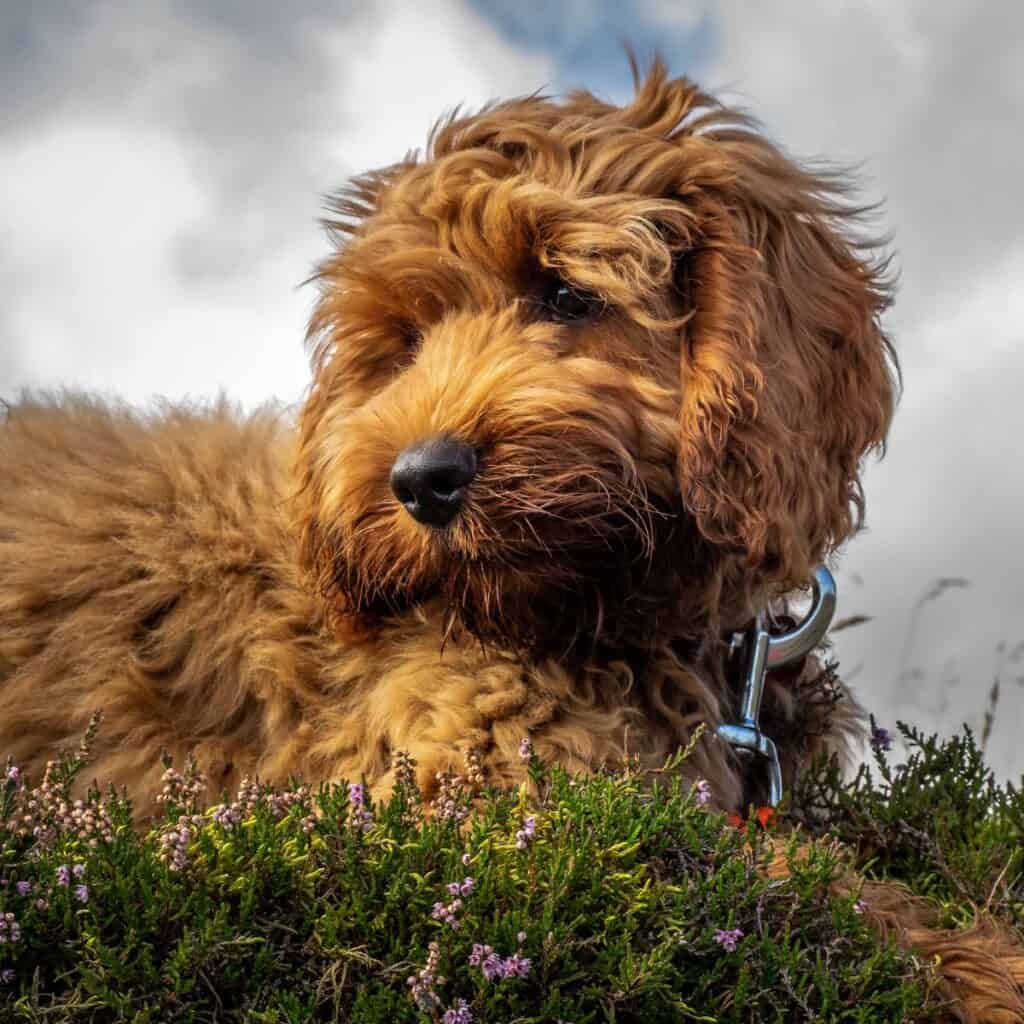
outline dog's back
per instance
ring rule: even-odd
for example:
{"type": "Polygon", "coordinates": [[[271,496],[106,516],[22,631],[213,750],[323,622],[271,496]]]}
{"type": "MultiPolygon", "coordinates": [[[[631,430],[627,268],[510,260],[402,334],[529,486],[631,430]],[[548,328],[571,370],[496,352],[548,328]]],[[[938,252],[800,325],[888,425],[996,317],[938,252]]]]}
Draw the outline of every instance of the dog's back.
{"type": "Polygon", "coordinates": [[[242,418],[223,402],[207,408],[170,407],[148,416],[77,395],[28,399],[10,408],[0,428],[0,762],[9,755],[38,779],[47,760],[76,745],[93,711],[102,704],[109,716],[102,732],[102,754],[87,776],[140,779],[135,792],[156,794],[162,767],[153,752],[163,747],[179,756],[207,732],[218,736],[218,753],[223,755],[225,735],[254,729],[253,688],[240,685],[247,645],[257,627],[257,609],[279,585],[288,536],[284,510],[287,436],[279,415],[265,412],[242,418]]]}

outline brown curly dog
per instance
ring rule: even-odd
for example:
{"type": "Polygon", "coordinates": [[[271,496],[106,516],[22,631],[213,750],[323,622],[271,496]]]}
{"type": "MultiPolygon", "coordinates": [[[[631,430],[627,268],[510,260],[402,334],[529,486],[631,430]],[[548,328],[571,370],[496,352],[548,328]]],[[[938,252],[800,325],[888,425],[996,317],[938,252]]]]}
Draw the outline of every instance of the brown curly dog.
{"type": "MultiPolygon", "coordinates": [[[[878,319],[891,300],[884,261],[872,261],[843,175],[796,165],[741,116],[655,64],[624,108],[579,91],[560,102],[533,95],[440,123],[425,154],[358,178],[332,203],[334,251],[316,272],[321,297],[311,322],[314,380],[297,425],[271,410],[243,418],[227,407],[169,407],[148,416],[79,396],[28,397],[10,409],[0,432],[0,750],[35,774],[103,708],[91,774],[126,787],[141,816],[155,810],[163,749],[179,759],[192,750],[211,777],[211,798],[249,774],[282,783],[292,772],[312,781],[363,777],[376,794],[387,793],[394,750],[413,755],[424,791],[474,747],[492,783],[514,784],[524,776],[518,744],[528,735],[540,757],[582,771],[635,758],[655,768],[704,721],[712,727],[737,715],[726,638],[770,602],[792,592],[861,522],[860,460],[883,443],[894,406],[896,360],[878,319]]],[[[790,781],[811,752],[841,745],[861,725],[859,708],[809,685],[820,675],[814,660],[770,680],[765,708],[790,781]]],[[[710,730],[687,767],[709,781],[722,808],[760,800],[759,784],[710,730]]],[[[996,965],[962,1000],[994,998],[1010,1021],[1022,1006],[997,935],[964,938],[968,961],[996,965]]]]}

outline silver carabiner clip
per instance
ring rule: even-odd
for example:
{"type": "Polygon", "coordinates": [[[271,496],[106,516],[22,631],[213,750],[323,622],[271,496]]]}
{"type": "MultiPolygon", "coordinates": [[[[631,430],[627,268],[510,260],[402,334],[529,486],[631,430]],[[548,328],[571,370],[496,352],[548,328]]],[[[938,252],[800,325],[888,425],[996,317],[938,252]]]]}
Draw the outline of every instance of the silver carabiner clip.
{"type": "Polygon", "coordinates": [[[789,664],[810,652],[824,637],[834,615],[837,593],[834,577],[825,566],[818,566],[812,576],[813,597],[811,607],[806,617],[792,632],[772,637],[766,629],[766,614],[759,612],[749,635],[749,654],[739,722],[720,724],[715,732],[741,755],[750,756],[757,753],[769,761],[769,805],[775,808],[782,799],[782,774],[778,753],[774,741],[759,729],[759,715],[766,673],[770,669],[789,664]]]}

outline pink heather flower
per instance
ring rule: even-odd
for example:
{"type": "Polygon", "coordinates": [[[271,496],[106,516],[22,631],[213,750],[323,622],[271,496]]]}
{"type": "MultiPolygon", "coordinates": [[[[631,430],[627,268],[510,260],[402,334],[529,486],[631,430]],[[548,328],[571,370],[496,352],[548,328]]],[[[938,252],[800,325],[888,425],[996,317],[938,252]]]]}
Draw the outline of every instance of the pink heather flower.
{"type": "Polygon", "coordinates": [[[518,849],[525,849],[530,840],[534,838],[536,825],[536,819],[532,815],[524,819],[523,828],[516,833],[516,845],[518,849]]]}
{"type": "Polygon", "coordinates": [[[87,885],[81,884],[74,887],[75,896],[84,904],[88,903],[89,895],[89,891],[87,885]]]}
{"type": "Polygon", "coordinates": [[[32,883],[29,881],[23,880],[17,882],[16,887],[19,894],[20,895],[24,896],[30,893],[32,889],[32,883]]]}
{"type": "Polygon", "coordinates": [[[14,971],[12,969],[8,968],[0,971],[0,982],[7,984],[12,984],[16,976],[14,971]]]}
{"type": "Polygon", "coordinates": [[[701,779],[696,784],[695,791],[695,800],[698,805],[703,806],[709,803],[712,798],[712,792],[710,784],[706,779],[701,779]]]}
{"type": "Polygon", "coordinates": [[[8,912],[0,915],[0,944],[15,943],[19,941],[20,937],[20,927],[12,912],[8,912]]]}
{"type": "Polygon", "coordinates": [[[359,783],[350,783],[348,787],[349,793],[349,807],[348,823],[350,827],[358,831],[367,832],[373,825],[373,815],[365,806],[365,791],[363,785],[359,783]]]}
{"type": "Polygon", "coordinates": [[[462,855],[461,861],[464,866],[468,866],[470,862],[470,854],[467,852],[462,855]]]}
{"type": "Polygon", "coordinates": [[[521,957],[518,951],[504,961],[504,977],[523,977],[527,976],[531,968],[532,961],[528,958],[521,957]]]}
{"type": "Polygon", "coordinates": [[[861,915],[866,911],[867,907],[866,903],[862,900],[858,899],[853,905],[853,909],[856,914],[861,915]]]}
{"type": "Polygon", "coordinates": [[[486,957],[481,966],[482,972],[487,980],[491,981],[498,980],[504,977],[505,973],[505,964],[500,956],[492,952],[486,957]]]}
{"type": "Polygon", "coordinates": [[[445,977],[437,976],[436,972],[440,961],[440,948],[436,942],[431,942],[428,947],[429,953],[426,965],[414,975],[407,977],[407,984],[410,989],[410,994],[418,1007],[426,1013],[431,1013],[440,1006],[440,1000],[434,989],[435,984],[440,985],[445,983],[445,977]]]}
{"type": "Polygon", "coordinates": [[[520,945],[525,944],[527,937],[527,933],[524,931],[520,931],[517,935],[517,940],[520,945]]]}
{"type": "Polygon", "coordinates": [[[35,901],[35,905],[37,909],[43,912],[49,909],[50,905],[48,900],[44,898],[39,898],[35,901]]]}
{"type": "Polygon", "coordinates": [[[214,822],[219,825],[227,831],[232,831],[236,825],[238,825],[241,817],[238,805],[230,805],[220,804],[214,810],[212,816],[214,822]]]}
{"type": "Polygon", "coordinates": [[[493,949],[488,945],[483,945],[476,943],[472,946],[472,951],[469,957],[468,962],[470,966],[480,966],[483,961],[493,953],[493,949]]]}
{"type": "Polygon", "coordinates": [[[474,891],[475,885],[475,880],[472,876],[467,876],[460,882],[452,882],[447,884],[446,888],[449,894],[455,896],[468,896],[474,891]]]}
{"type": "Polygon", "coordinates": [[[16,783],[18,782],[20,774],[19,769],[16,765],[9,765],[7,769],[6,777],[8,781],[16,783]]]}
{"type": "Polygon", "coordinates": [[[351,816],[349,824],[355,829],[365,832],[369,831],[373,824],[373,818],[371,812],[363,807],[355,807],[351,816]]]}
{"type": "Polygon", "coordinates": [[[160,837],[159,842],[161,848],[159,855],[161,860],[166,863],[171,871],[178,872],[184,871],[189,866],[188,849],[194,831],[202,828],[205,819],[199,815],[179,815],[176,826],[167,829],[160,837]]]}
{"type": "Polygon", "coordinates": [[[435,773],[435,778],[439,785],[437,793],[432,802],[435,818],[439,821],[461,821],[466,818],[469,812],[465,781],[460,775],[449,771],[435,773]]]}
{"type": "Polygon", "coordinates": [[[528,958],[522,957],[519,951],[508,958],[503,958],[495,952],[490,945],[474,944],[468,961],[470,966],[479,966],[485,978],[490,981],[494,981],[509,977],[524,977],[530,972],[532,961],[528,958]]]}
{"type": "Polygon", "coordinates": [[[727,930],[717,929],[713,940],[723,947],[726,951],[731,952],[735,951],[737,943],[743,936],[743,931],[739,928],[727,930]]]}
{"type": "Polygon", "coordinates": [[[70,868],[66,865],[61,865],[56,869],[57,880],[58,884],[63,887],[68,887],[70,884],[70,868]]]}
{"type": "Polygon", "coordinates": [[[527,736],[520,740],[519,749],[519,756],[524,759],[528,759],[532,756],[534,752],[531,740],[527,736]]]}
{"type": "Polygon", "coordinates": [[[293,806],[303,806],[309,796],[309,788],[305,784],[295,790],[280,793],[270,792],[263,797],[265,805],[269,807],[275,820],[280,820],[287,816],[293,806]]]}
{"type": "Polygon", "coordinates": [[[197,804],[206,789],[206,777],[199,769],[194,757],[191,753],[186,760],[184,772],[180,773],[168,764],[161,778],[163,783],[161,793],[155,798],[158,804],[175,804],[192,813],[197,809],[197,804]]]}
{"type": "Polygon", "coordinates": [[[458,914],[462,906],[462,900],[457,898],[446,905],[440,902],[435,903],[431,915],[433,919],[440,920],[454,929],[457,930],[461,927],[461,923],[458,919],[458,914]]]}
{"type": "Polygon", "coordinates": [[[84,874],[86,869],[84,864],[77,864],[73,866],[72,871],[73,875],[77,878],[81,878],[84,874]]]}
{"type": "Polygon", "coordinates": [[[464,999],[459,999],[457,1007],[453,1007],[447,1010],[442,1017],[442,1024],[473,1024],[473,1017],[472,1013],[464,999]]]}

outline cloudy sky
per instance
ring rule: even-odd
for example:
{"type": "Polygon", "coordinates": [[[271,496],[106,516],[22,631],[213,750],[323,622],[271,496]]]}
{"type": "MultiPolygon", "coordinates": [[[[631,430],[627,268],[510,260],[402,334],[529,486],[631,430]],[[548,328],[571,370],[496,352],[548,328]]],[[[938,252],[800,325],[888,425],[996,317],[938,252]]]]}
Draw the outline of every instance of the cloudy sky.
{"type": "Polygon", "coordinates": [[[221,389],[251,408],[268,399],[297,402],[308,380],[302,338],[313,290],[299,287],[326,246],[316,225],[321,196],[354,172],[393,161],[423,142],[431,121],[447,108],[546,88],[556,93],[580,84],[620,102],[631,93],[622,40],[646,56],[659,49],[673,69],[751,110],[792,153],[859,163],[868,197],[883,199],[903,284],[888,323],[901,355],[907,386],[886,459],[867,474],[869,526],[840,562],[840,615],[869,614],[872,620],[835,638],[845,672],[886,725],[901,717],[947,733],[965,720],[980,730],[989,690],[1000,679],[1000,699],[988,752],[1001,775],[1024,773],[1017,723],[1024,715],[1024,461],[1024,202],[1024,5],[995,0],[855,0],[830,4],[644,0],[392,0],[388,2],[241,0],[105,2],[34,0],[0,5],[0,398],[14,399],[22,388],[68,386],[115,393],[142,404],[155,395],[208,397],[221,389]]]}

